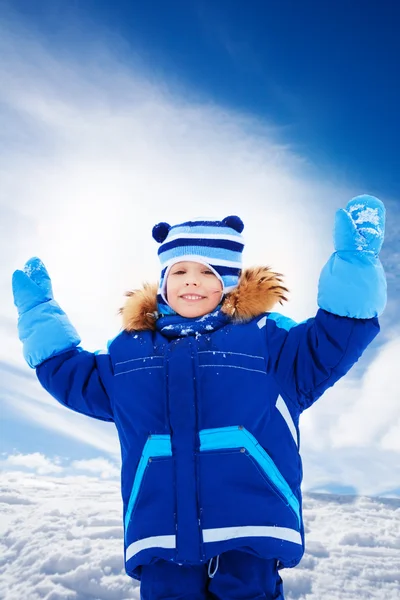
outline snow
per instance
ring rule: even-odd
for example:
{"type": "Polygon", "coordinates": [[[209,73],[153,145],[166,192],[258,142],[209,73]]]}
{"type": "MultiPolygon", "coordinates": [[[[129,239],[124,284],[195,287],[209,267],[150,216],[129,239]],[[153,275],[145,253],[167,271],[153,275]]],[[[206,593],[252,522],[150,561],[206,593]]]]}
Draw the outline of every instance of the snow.
{"type": "Polygon", "coordinates": [[[30,260],[27,264],[24,265],[23,271],[29,276],[36,272],[40,272],[45,270],[44,264],[39,260],[35,259],[32,260],[34,261],[30,260]]]}
{"type": "Polygon", "coordinates": [[[360,211],[357,215],[355,219],[353,219],[356,224],[361,224],[367,222],[371,223],[379,227],[380,222],[380,218],[379,213],[377,208],[369,207],[363,204],[357,204],[350,207],[349,210],[350,214],[360,211]]]}
{"type": "MultiPolygon", "coordinates": [[[[14,470],[2,472],[0,478],[0,598],[6,600],[118,600],[139,599],[139,583],[125,575],[123,563],[123,537],[120,493],[118,481],[101,477],[39,475],[14,470]]],[[[367,599],[400,600],[400,499],[311,494],[304,497],[304,511],[307,546],[306,553],[298,568],[282,570],[286,600],[363,600],[367,599]]]]}
{"type": "Polygon", "coordinates": [[[379,214],[378,208],[372,208],[362,203],[358,203],[350,207],[348,212],[357,228],[358,236],[358,243],[357,250],[369,252],[373,253],[374,251],[368,249],[368,245],[372,237],[375,237],[382,241],[384,233],[382,226],[382,218],[379,214]],[[370,224],[370,226],[362,226],[366,223],[370,224]]]}

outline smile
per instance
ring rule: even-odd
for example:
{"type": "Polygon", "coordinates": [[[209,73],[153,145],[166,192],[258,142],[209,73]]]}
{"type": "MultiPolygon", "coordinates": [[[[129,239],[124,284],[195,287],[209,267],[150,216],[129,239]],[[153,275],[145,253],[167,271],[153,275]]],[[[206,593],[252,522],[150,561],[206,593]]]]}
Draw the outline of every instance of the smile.
{"type": "Polygon", "coordinates": [[[204,297],[202,296],[196,295],[192,295],[186,294],[188,295],[182,295],[181,298],[187,300],[191,301],[195,301],[204,299],[204,297]]]}

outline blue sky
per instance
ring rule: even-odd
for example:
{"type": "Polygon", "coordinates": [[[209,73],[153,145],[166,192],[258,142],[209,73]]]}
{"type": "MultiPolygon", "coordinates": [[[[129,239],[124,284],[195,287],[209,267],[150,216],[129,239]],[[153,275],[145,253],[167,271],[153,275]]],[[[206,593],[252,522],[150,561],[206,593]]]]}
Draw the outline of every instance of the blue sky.
{"type": "Polygon", "coordinates": [[[66,41],[85,53],[85,36],[99,29],[110,39],[122,60],[130,61],[132,54],[139,54],[144,63],[154,69],[154,76],[163,75],[188,87],[195,98],[216,102],[272,120],[284,129],[286,139],[316,164],[334,163],[343,172],[366,186],[371,193],[383,193],[398,196],[400,192],[400,154],[398,150],[400,87],[400,39],[398,33],[400,22],[399,3],[362,0],[322,3],[315,0],[283,0],[279,2],[256,0],[246,3],[236,0],[170,0],[150,0],[143,2],[96,0],[76,0],[69,2],[61,0],[15,0],[0,3],[6,7],[11,5],[21,18],[42,32],[50,45],[66,41]]]}
{"type": "Polygon", "coordinates": [[[214,213],[216,218],[239,213],[245,222],[245,263],[267,263],[284,273],[293,295],[285,313],[300,321],[315,313],[318,275],[332,250],[331,232],[334,212],[355,194],[374,193],[386,203],[388,216],[386,241],[381,256],[388,278],[389,304],[381,320],[382,332],[347,378],[332,389],[303,417],[303,449],[306,489],[374,493],[397,493],[400,474],[400,402],[395,372],[400,349],[400,194],[398,136],[400,131],[399,102],[400,42],[397,35],[400,13],[395,3],[359,2],[346,3],[290,2],[157,1],[127,2],[37,0],[0,1],[0,154],[2,158],[0,266],[0,391],[2,418],[1,452],[5,466],[9,455],[40,453],[49,461],[105,458],[118,464],[118,443],[113,427],[67,411],[45,394],[22,359],[10,289],[11,272],[34,254],[40,256],[49,268],[57,298],[77,328],[87,349],[96,350],[119,331],[118,311],[125,290],[158,277],[156,250],[149,234],[154,223],[214,213]]]}

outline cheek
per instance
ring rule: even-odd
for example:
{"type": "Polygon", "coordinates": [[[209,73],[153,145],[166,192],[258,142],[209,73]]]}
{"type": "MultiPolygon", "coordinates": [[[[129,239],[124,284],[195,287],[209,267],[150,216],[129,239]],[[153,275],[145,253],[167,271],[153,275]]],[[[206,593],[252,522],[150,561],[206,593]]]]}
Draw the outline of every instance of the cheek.
{"type": "Polygon", "coordinates": [[[216,285],[211,288],[209,292],[209,295],[213,297],[220,296],[222,292],[222,286],[220,286],[216,285]]]}
{"type": "Polygon", "coordinates": [[[221,282],[217,281],[213,286],[212,285],[214,293],[221,293],[223,289],[221,282]]]}
{"type": "Polygon", "coordinates": [[[175,293],[174,288],[174,284],[169,281],[168,280],[166,286],[165,291],[166,297],[173,297],[175,293]]]}

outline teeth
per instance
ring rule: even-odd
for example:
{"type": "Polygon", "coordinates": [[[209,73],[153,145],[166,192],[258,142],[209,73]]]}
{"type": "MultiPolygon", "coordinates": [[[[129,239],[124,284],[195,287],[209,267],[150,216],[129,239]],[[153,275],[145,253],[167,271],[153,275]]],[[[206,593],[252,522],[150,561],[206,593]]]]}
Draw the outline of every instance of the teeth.
{"type": "Polygon", "coordinates": [[[183,298],[191,300],[195,300],[203,298],[201,297],[203,296],[191,295],[184,295],[183,298]]]}

